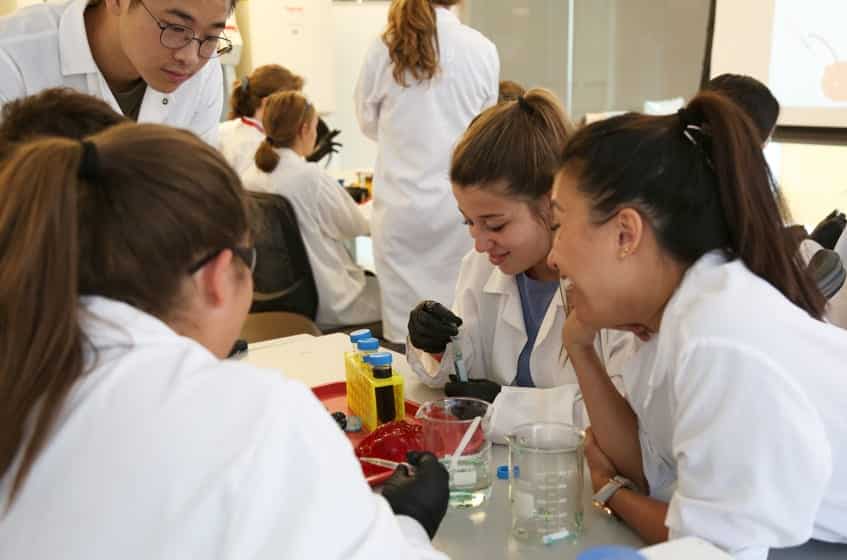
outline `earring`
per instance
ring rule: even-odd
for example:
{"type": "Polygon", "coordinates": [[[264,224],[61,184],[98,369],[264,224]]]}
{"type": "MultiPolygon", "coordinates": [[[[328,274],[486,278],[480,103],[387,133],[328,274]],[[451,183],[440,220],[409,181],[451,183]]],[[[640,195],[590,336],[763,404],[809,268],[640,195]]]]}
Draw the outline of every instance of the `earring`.
{"type": "Polygon", "coordinates": [[[630,248],[628,247],[624,247],[621,251],[619,257],[621,259],[622,259],[628,256],[630,251],[630,248]]]}

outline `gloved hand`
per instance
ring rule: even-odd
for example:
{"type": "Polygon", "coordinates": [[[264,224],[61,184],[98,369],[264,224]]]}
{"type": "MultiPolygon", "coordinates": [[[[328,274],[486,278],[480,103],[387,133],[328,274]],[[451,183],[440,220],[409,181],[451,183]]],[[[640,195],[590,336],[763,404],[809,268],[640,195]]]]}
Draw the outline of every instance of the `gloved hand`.
{"type": "Polygon", "coordinates": [[[458,327],[462,325],[462,320],[441,304],[430,299],[419,303],[411,312],[408,325],[409,339],[414,346],[426,352],[434,354],[443,353],[451,337],[458,335],[458,327]]]}
{"type": "Polygon", "coordinates": [[[405,466],[399,466],[385,483],[382,490],[382,495],[390,504],[395,514],[410,516],[422,525],[432,540],[446,512],[449,499],[449,475],[447,470],[438,460],[434,454],[427,452],[410,451],[406,454],[408,463],[414,467],[414,474],[409,474],[405,466]]]}
{"type": "Polygon", "coordinates": [[[477,398],[492,403],[501,390],[501,385],[491,381],[483,379],[471,379],[466,382],[460,382],[454,374],[449,376],[450,381],[444,387],[445,394],[449,397],[470,397],[477,398]]]}
{"type": "Polygon", "coordinates": [[[328,133],[318,142],[313,153],[306,157],[306,160],[310,162],[318,162],[330,153],[337,153],[342,144],[334,142],[334,138],[340,133],[340,130],[334,129],[328,133]]]}

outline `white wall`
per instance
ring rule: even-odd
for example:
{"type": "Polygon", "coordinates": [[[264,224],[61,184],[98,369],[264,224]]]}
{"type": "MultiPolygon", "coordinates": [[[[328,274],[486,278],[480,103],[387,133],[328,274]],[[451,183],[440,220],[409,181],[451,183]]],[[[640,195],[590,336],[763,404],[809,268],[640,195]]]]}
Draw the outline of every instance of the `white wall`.
{"type": "Polygon", "coordinates": [[[325,118],[329,125],[342,131],[338,139],[343,145],[340,154],[334,156],[332,167],[339,170],[348,170],[373,167],[376,159],[376,144],[367,138],[361,133],[356,119],[353,98],[354,87],[366,52],[372,41],[380,35],[386,25],[389,2],[349,3],[332,3],[332,23],[334,46],[335,95],[336,105],[335,112],[325,118]]]}

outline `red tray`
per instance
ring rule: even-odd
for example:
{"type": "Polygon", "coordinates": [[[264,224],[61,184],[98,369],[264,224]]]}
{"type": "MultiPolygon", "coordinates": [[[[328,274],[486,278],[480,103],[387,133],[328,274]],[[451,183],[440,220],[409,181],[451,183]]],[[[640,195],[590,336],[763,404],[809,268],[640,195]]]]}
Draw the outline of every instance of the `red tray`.
{"type": "MultiPolygon", "coordinates": [[[[353,414],[347,406],[346,387],[346,382],[336,382],[312,387],[312,391],[331,413],[340,411],[348,415],[353,414]]],[[[390,477],[393,471],[389,469],[383,469],[379,467],[373,467],[381,471],[366,478],[372,487],[383,483],[390,477]]],[[[412,423],[418,423],[415,416],[420,405],[413,401],[406,399],[405,403],[405,421],[412,423]]],[[[363,430],[356,432],[345,432],[354,447],[370,433],[363,430]]]]}

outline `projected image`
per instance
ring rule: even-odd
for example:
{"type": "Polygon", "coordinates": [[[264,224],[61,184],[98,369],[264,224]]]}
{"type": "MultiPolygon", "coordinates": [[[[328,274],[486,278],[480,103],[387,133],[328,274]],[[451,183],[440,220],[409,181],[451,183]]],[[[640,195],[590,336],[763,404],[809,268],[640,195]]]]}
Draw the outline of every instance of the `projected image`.
{"type": "Polygon", "coordinates": [[[774,14],[769,75],[769,85],[783,106],[806,107],[847,107],[847,33],[843,30],[847,19],[847,0],[776,0],[774,4],[774,14]]]}

